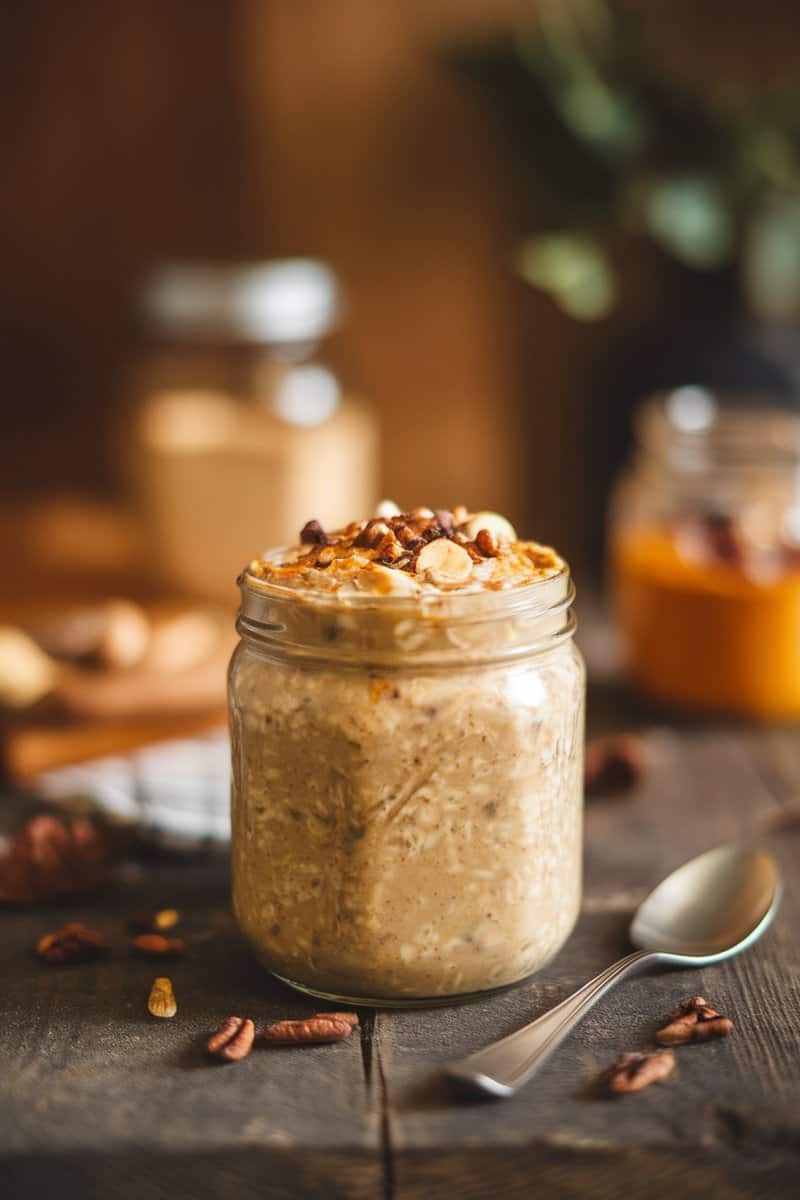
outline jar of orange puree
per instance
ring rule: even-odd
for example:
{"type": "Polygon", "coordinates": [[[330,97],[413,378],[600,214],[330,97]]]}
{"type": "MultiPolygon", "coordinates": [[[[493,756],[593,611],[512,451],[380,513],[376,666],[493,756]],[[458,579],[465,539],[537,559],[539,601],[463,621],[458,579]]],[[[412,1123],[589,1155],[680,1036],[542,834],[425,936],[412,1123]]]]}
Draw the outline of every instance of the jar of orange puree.
{"type": "Polygon", "coordinates": [[[685,387],[650,400],[639,412],[636,426],[638,445],[633,462],[617,486],[611,509],[610,549],[614,604],[632,679],[646,693],[675,707],[722,711],[773,720],[800,718],[800,411],[755,397],[718,397],[700,387],[685,387]]]}

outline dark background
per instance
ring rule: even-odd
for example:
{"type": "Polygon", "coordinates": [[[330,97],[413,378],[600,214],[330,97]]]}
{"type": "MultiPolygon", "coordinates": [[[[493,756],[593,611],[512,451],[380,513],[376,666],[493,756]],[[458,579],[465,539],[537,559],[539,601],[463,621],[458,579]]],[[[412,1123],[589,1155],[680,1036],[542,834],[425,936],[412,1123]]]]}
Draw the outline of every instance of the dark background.
{"type": "MultiPolygon", "coordinates": [[[[597,562],[608,483],[625,452],[630,408],[651,381],[652,365],[688,337],[715,330],[742,309],[731,273],[691,273],[642,240],[616,246],[623,277],[622,301],[610,317],[591,324],[573,321],[508,270],[513,239],[531,225],[530,182],[501,109],[452,65],[452,48],[473,45],[536,8],[504,0],[178,0],[12,0],[0,9],[3,185],[0,192],[2,263],[3,434],[0,443],[0,496],[9,515],[28,499],[72,491],[112,497],[122,490],[110,448],[118,418],[121,371],[137,339],[130,292],[150,264],[164,258],[252,258],[290,254],[323,255],[339,270],[351,302],[341,348],[350,377],[381,412],[384,430],[384,491],[405,503],[466,503],[507,512],[525,533],[556,543],[580,566],[597,562]]],[[[654,1],[646,9],[646,47],[679,84],[700,88],[722,80],[757,88],[794,69],[800,18],[791,0],[752,3],[654,1]]]]}

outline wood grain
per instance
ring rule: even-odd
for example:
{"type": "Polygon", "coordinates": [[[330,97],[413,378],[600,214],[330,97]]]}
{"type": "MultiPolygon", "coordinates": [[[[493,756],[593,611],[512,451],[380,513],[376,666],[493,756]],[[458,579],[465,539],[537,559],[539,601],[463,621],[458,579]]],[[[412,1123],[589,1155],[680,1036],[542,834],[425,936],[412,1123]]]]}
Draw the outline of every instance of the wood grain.
{"type": "Polygon", "coordinates": [[[395,1157],[395,1195],[404,1198],[432,1195],[443,1177],[460,1196],[529,1196],[533,1174],[543,1194],[609,1197],[625,1195],[795,1196],[800,1176],[800,967],[795,934],[800,916],[797,886],[800,835],[760,836],[775,809],[800,782],[800,760],[794,731],[755,733],[730,726],[653,731],[646,736],[651,773],[633,798],[590,802],[587,812],[586,894],[578,928],[560,957],[535,979],[505,995],[458,1010],[395,1014],[380,1018],[380,1050],[389,1084],[390,1127],[395,1157]],[[626,929],[633,909],[650,885],[686,858],[723,841],[757,841],[780,858],[787,883],[783,907],[772,930],[752,951],[726,964],[696,972],[665,971],[626,982],[597,1005],[528,1088],[510,1103],[463,1102],[456,1110],[441,1080],[439,1065],[541,1014],[627,949],[626,929]],[[598,1072],[620,1052],[653,1047],[653,1033],[678,1000],[699,991],[735,1020],[736,1032],[723,1043],[679,1048],[677,1080],[620,1101],[600,1098],[595,1087],[598,1072]],[[781,792],[768,785],[763,761],[781,763],[781,792]],[[452,1149],[445,1165],[441,1149],[452,1149]]]}
{"type": "MultiPolygon", "coordinates": [[[[255,1052],[237,1066],[208,1063],[203,1036],[231,1011],[263,1020],[306,1013],[321,1006],[285,989],[262,972],[235,931],[228,909],[227,864],[222,860],[135,863],[107,895],[91,903],[0,915],[0,1148],[3,1181],[14,1200],[29,1200],[56,1189],[65,1200],[251,1197],[511,1198],[535,1195],[601,1200],[630,1197],[732,1200],[796,1196],[800,1175],[800,957],[798,953],[800,832],[773,832],[774,816],[800,795],[800,744],[795,731],[720,725],[669,726],[640,713],[651,768],[640,790],[628,798],[591,801],[587,811],[585,900],[578,925],[565,950],[537,979],[467,1006],[362,1015],[361,1035],[334,1046],[255,1052]],[[534,1018],[624,951],[630,913],[652,883],[687,857],[720,842],[736,839],[772,849],[783,865],[787,893],[774,927],[754,949],[729,963],[697,972],[666,971],[625,982],[600,1002],[534,1081],[509,1103],[457,1099],[442,1080],[441,1064],[534,1018]],[[596,1076],[619,1052],[650,1047],[656,1029],[678,1000],[700,991],[735,1021],[736,1031],[726,1041],[678,1048],[678,1077],[636,1096],[607,1101],[597,1093],[596,1076]],[[180,1012],[173,1021],[154,1022],[144,1010],[153,965],[128,956],[121,920],[133,911],[166,905],[183,910],[189,953],[171,970],[180,1012]],[[72,918],[95,924],[115,941],[115,954],[107,964],[58,969],[37,964],[30,949],[38,935],[72,918]]],[[[605,726],[626,709],[624,700],[604,698],[605,726]]]]}

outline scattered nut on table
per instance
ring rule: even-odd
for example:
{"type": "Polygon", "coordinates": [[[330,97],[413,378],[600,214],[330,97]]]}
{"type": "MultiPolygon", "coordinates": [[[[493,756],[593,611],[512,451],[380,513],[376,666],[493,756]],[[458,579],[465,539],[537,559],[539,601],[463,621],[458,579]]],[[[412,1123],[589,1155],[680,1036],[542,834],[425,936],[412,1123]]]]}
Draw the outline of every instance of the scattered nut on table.
{"type": "Polygon", "coordinates": [[[646,765],[643,745],[640,738],[632,734],[614,734],[594,739],[587,744],[585,756],[585,785],[587,793],[594,796],[621,795],[634,789],[642,779],[646,765]]]}
{"type": "Polygon", "coordinates": [[[104,936],[78,922],[74,922],[53,933],[41,937],[37,943],[37,954],[44,961],[50,964],[58,964],[95,961],[110,954],[110,948],[104,936]]]}
{"type": "Polygon", "coordinates": [[[166,958],[175,958],[180,956],[184,953],[185,945],[181,939],[175,938],[168,938],[161,934],[138,934],[133,940],[134,950],[139,954],[147,957],[166,958]]]}
{"type": "Polygon", "coordinates": [[[702,996],[695,996],[683,1002],[670,1014],[667,1024],[656,1033],[656,1040],[663,1045],[676,1045],[703,1041],[726,1036],[733,1030],[733,1021],[719,1014],[702,996]]]}
{"type": "Polygon", "coordinates": [[[359,1022],[357,1014],[352,1012],[328,1012],[315,1014],[307,1018],[274,1022],[266,1026],[258,1036],[261,1041],[274,1045],[309,1044],[336,1042],[348,1037],[359,1022]]]}
{"type": "Polygon", "coordinates": [[[171,980],[165,977],[159,977],[154,980],[148,999],[148,1011],[156,1018],[173,1018],[177,1012],[177,1005],[171,980]]]}
{"type": "Polygon", "coordinates": [[[637,1092],[672,1075],[676,1064],[674,1053],[668,1050],[647,1053],[633,1052],[621,1054],[614,1062],[605,1074],[605,1082],[608,1091],[614,1095],[637,1092]]]}
{"type": "Polygon", "coordinates": [[[136,934],[163,933],[177,925],[180,919],[180,913],[175,909],[162,909],[155,911],[135,914],[126,921],[126,927],[129,932],[136,934]]]}
{"type": "Polygon", "coordinates": [[[209,1039],[207,1045],[208,1052],[213,1056],[228,1061],[239,1061],[249,1054],[253,1044],[255,1033],[255,1027],[252,1019],[235,1016],[230,1016],[209,1039]]]}

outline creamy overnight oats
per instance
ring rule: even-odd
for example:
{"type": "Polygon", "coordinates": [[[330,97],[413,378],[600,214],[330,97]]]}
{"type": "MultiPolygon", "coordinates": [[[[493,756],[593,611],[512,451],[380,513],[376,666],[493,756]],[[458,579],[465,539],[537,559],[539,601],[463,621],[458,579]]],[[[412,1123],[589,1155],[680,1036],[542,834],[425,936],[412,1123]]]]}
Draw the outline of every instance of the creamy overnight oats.
{"type": "Polygon", "coordinates": [[[572,586],[566,565],[551,548],[517,539],[512,526],[496,514],[420,509],[404,514],[385,504],[376,518],[327,533],[313,520],[302,530],[300,546],[254,560],[241,576],[240,642],[230,668],[230,709],[233,749],[233,898],[238,923],[265,965],[284,980],[318,994],[391,1004],[455,997],[514,983],[541,967],[560,949],[576,919],[580,900],[584,670],[573,643],[572,586]]]}

